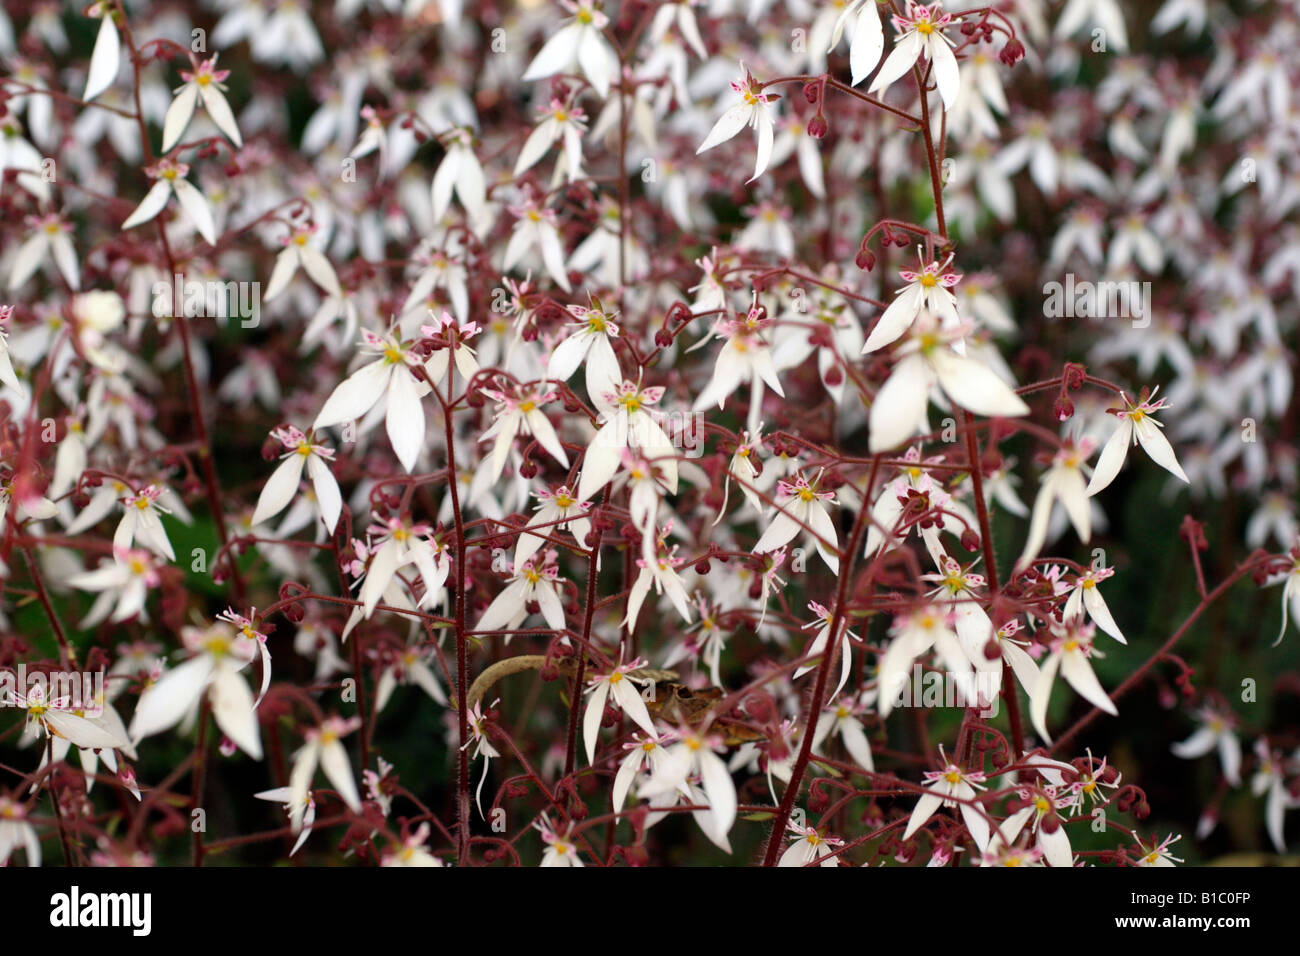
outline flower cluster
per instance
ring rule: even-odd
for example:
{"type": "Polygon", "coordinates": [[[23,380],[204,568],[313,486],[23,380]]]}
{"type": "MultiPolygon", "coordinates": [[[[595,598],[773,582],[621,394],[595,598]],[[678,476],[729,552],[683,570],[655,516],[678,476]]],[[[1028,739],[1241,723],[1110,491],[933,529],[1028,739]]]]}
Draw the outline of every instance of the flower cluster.
{"type": "Polygon", "coordinates": [[[1299,8],[1259,3],[1212,26],[1203,3],[1167,0],[1143,31],[1115,0],[992,3],[548,0],[526,4],[201,2],[186,9],[145,1],[0,14],[0,584],[0,863],[193,862],[292,833],[286,857],[340,865],[600,865],[761,861],[765,865],[1171,865],[1243,847],[1285,852],[1300,768],[1287,702],[1300,639],[1300,457],[1293,369],[1300,332],[1299,8]],[[219,789],[256,834],[185,832],[176,808],[199,812],[219,789]],[[1186,805],[1151,806],[1143,787],[1181,773],[1186,805]],[[1216,826],[1228,807],[1259,831],[1216,826]],[[89,696],[64,678],[99,675],[89,696]]]}

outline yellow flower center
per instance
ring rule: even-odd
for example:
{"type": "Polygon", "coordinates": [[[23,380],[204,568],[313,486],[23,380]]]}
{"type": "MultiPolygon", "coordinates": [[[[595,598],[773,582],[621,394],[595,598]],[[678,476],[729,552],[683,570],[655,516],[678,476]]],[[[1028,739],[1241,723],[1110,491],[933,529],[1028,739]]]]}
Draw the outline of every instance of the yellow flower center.
{"type": "Polygon", "coordinates": [[[935,287],[938,283],[937,279],[933,274],[926,273],[921,276],[919,281],[922,286],[927,289],[935,287]]]}
{"type": "Polygon", "coordinates": [[[951,785],[959,784],[962,780],[962,776],[958,771],[952,770],[944,774],[944,780],[951,785]]]}

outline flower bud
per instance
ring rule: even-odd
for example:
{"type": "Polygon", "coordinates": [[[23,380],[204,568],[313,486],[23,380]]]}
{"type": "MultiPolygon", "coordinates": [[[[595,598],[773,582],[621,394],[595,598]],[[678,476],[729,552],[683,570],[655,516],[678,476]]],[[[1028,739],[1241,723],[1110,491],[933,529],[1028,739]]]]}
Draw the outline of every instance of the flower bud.
{"type": "Polygon", "coordinates": [[[808,135],[815,139],[821,139],[825,137],[830,129],[827,121],[823,115],[819,113],[810,120],[807,126],[808,135]]]}
{"type": "Polygon", "coordinates": [[[1012,66],[1025,56],[1025,49],[1022,43],[1018,40],[1013,38],[1007,42],[999,53],[999,59],[1007,66],[1012,66]]]}

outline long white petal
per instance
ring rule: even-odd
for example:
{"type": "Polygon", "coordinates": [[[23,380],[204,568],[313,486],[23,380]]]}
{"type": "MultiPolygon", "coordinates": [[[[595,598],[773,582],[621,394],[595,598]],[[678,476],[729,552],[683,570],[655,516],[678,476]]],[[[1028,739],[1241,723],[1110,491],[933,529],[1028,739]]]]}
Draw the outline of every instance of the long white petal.
{"type": "Polygon", "coordinates": [[[850,48],[850,61],[852,84],[855,86],[867,77],[879,62],[884,50],[884,31],[876,3],[872,0],[868,0],[860,7],[850,48]]]}
{"type": "Polygon", "coordinates": [[[1071,651],[1067,650],[1062,655],[1061,674],[1078,693],[1095,706],[1113,715],[1118,713],[1114,704],[1106,694],[1087,659],[1080,650],[1071,651]]]}
{"type": "Polygon", "coordinates": [[[594,764],[594,757],[598,741],[598,737],[606,702],[609,692],[609,683],[602,680],[593,691],[586,705],[583,721],[583,731],[588,760],[588,764],[594,764]]]}
{"type": "Polygon", "coordinates": [[[1030,707],[1032,724],[1044,742],[1050,743],[1051,739],[1046,727],[1046,719],[1052,686],[1061,662],[1059,654],[1053,653],[1044,662],[1039,672],[1038,677],[1030,694],[1030,707]]]}
{"type": "Polygon", "coordinates": [[[210,204],[201,191],[187,180],[180,178],[176,178],[170,182],[183,210],[201,236],[211,245],[216,245],[216,228],[210,204]]]}
{"type": "Polygon", "coordinates": [[[870,452],[875,453],[895,448],[916,434],[925,415],[931,381],[927,363],[916,354],[905,358],[896,365],[892,373],[875,397],[869,415],[870,452]]]}
{"type": "Polygon", "coordinates": [[[424,443],[425,433],[425,419],[421,400],[416,380],[405,367],[396,367],[393,372],[387,392],[386,429],[394,450],[399,460],[408,473],[413,471],[424,443]]]}
{"type": "Polygon", "coordinates": [[[951,350],[940,348],[931,352],[930,359],[946,394],[962,407],[978,415],[993,416],[1020,416],[1029,414],[1029,408],[993,370],[975,359],[959,355],[951,350]]]}
{"type": "Polygon", "coordinates": [[[185,84],[170,104],[164,120],[162,150],[165,154],[176,145],[187,128],[195,110],[198,96],[198,85],[192,82],[185,84]]]}
{"type": "Polygon", "coordinates": [[[321,513],[328,531],[333,534],[341,513],[342,500],[338,484],[327,464],[319,456],[312,454],[307,461],[307,468],[321,513]]]}
{"type": "Polygon", "coordinates": [[[361,812],[361,802],[346,750],[342,743],[336,741],[321,746],[320,763],[327,777],[349,808],[354,812],[361,812]]]}
{"type": "Polygon", "coordinates": [[[713,817],[722,833],[727,833],[734,822],[737,810],[737,799],[734,784],[725,762],[712,752],[705,750],[700,753],[699,760],[702,788],[708,797],[713,817]]]}
{"type": "Polygon", "coordinates": [[[754,108],[743,102],[728,109],[716,122],[705,139],[697,149],[698,154],[710,149],[734,137],[748,124],[754,108]]]}
{"type": "Polygon", "coordinates": [[[1121,469],[1127,455],[1133,432],[1132,420],[1124,419],[1108,439],[1102,450],[1085,493],[1091,496],[1096,494],[1110,485],[1121,469]]]}
{"type": "Polygon", "coordinates": [[[1135,429],[1139,443],[1155,463],[1186,483],[1190,481],[1178,462],[1172,446],[1166,438],[1160,428],[1144,418],[1136,424],[1135,429]]]}
{"type": "Polygon", "coordinates": [[[256,718],[254,699],[246,681],[236,671],[222,668],[208,691],[214,719],[222,732],[242,750],[255,759],[260,760],[262,756],[260,734],[256,718]]]}
{"type": "Polygon", "coordinates": [[[127,230],[151,220],[159,214],[166,205],[172,192],[166,180],[158,180],[137,207],[122,225],[122,230],[127,230]]]}
{"type": "Polygon", "coordinates": [[[264,486],[250,523],[257,525],[276,515],[286,507],[297,493],[304,462],[303,456],[295,453],[282,461],[264,486]]]}
{"type": "Polygon", "coordinates": [[[921,47],[921,40],[918,33],[912,31],[896,44],[868,89],[868,93],[875,93],[887,87],[910,70],[920,55],[921,47]]]}
{"type": "Polygon", "coordinates": [[[377,402],[387,387],[394,366],[386,364],[384,360],[378,360],[363,367],[337,386],[331,394],[312,425],[315,430],[360,418],[377,402]]]}
{"type": "Polygon", "coordinates": [[[952,49],[940,34],[932,34],[928,46],[932,60],[935,80],[946,111],[951,111],[960,91],[960,84],[958,63],[952,49]]]}
{"type": "Polygon", "coordinates": [[[130,736],[137,744],[141,738],[166,730],[180,721],[196,702],[213,669],[213,660],[209,655],[201,654],[168,671],[141,694],[130,727],[130,736]]]}
{"type": "Polygon", "coordinates": [[[93,51],[85,89],[82,99],[90,102],[110,86],[116,78],[120,63],[120,38],[111,13],[106,13],[101,19],[101,24],[93,51]]]}
{"type": "Polygon", "coordinates": [[[242,147],[242,139],[235,118],[227,101],[221,92],[213,86],[209,85],[201,87],[200,94],[204,105],[209,115],[217,127],[237,148],[242,147]]]}

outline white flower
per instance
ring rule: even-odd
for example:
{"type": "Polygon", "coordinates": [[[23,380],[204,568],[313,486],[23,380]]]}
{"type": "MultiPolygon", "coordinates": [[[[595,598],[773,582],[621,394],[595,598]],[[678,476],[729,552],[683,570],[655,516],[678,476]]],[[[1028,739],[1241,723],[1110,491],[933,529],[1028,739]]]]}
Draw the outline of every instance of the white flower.
{"type": "Polygon", "coordinates": [[[603,393],[595,402],[601,411],[602,424],[585,450],[578,490],[578,499],[588,500],[615,476],[624,452],[630,449],[637,450],[660,469],[666,492],[671,494],[676,492],[678,479],[677,453],[671,441],[656,420],[650,407],[659,404],[665,390],[661,387],[641,387],[639,383],[624,380],[620,385],[603,393]]]}
{"type": "Polygon", "coordinates": [[[238,148],[242,146],[242,140],[233,114],[223,94],[226,88],[222,83],[229,75],[229,71],[216,69],[216,55],[202,61],[193,72],[181,71],[181,77],[187,82],[175,91],[176,95],[168,109],[164,121],[162,152],[169,152],[180,140],[191,120],[200,98],[214,124],[238,148]]]}
{"type": "Polygon", "coordinates": [[[1064,618],[1068,620],[1079,616],[1085,611],[1098,627],[1121,643],[1126,644],[1126,639],[1113,618],[1106,603],[1097,586],[1115,574],[1114,568],[1087,568],[1077,579],[1063,611],[1064,618]]]}
{"type": "Polygon", "coordinates": [[[989,841],[989,822],[976,801],[976,790],[984,789],[985,775],[980,772],[963,770],[947,758],[941,744],[940,757],[945,766],[943,770],[924,772],[924,785],[929,791],[918,799],[902,838],[905,841],[911,838],[941,806],[959,806],[961,815],[977,847],[982,853],[987,849],[989,841]]]}
{"type": "Polygon", "coordinates": [[[640,735],[634,734],[631,742],[623,746],[628,752],[621,762],[615,776],[612,794],[612,807],[615,814],[621,812],[629,792],[638,775],[645,771],[652,776],[660,770],[666,758],[667,752],[663,744],[671,739],[670,735],[661,736],[657,733],[644,739],[640,735]]]}
{"type": "Polygon", "coordinates": [[[971,661],[952,627],[953,617],[949,609],[938,605],[926,605],[911,613],[897,615],[891,629],[895,636],[881,657],[879,672],[879,713],[882,718],[887,717],[901,697],[914,661],[933,648],[965,700],[975,700],[974,681],[971,661]]]}
{"type": "Polygon", "coordinates": [[[440,347],[433,352],[424,365],[430,382],[437,385],[442,383],[453,360],[457,370],[468,383],[479,370],[475,350],[467,344],[468,340],[478,335],[482,331],[476,322],[459,323],[452,315],[444,310],[439,316],[435,316],[432,324],[420,326],[421,335],[434,340],[440,347]]]}
{"type": "Polygon", "coordinates": [[[295,828],[298,832],[298,836],[288,856],[293,856],[302,846],[310,835],[316,818],[316,805],[312,794],[309,790],[296,807],[291,798],[291,788],[286,786],[255,793],[254,798],[283,804],[292,821],[296,815],[298,822],[295,828]]]}
{"type": "Polygon", "coordinates": [[[401,848],[395,852],[385,852],[381,862],[383,867],[444,867],[442,860],[427,851],[423,846],[432,830],[428,822],[422,822],[414,832],[402,838],[401,848]]]}
{"type": "MultiPolygon", "coordinates": [[[[817,615],[817,619],[804,625],[803,629],[818,627],[819,629],[813,640],[804,653],[804,657],[819,657],[827,652],[834,614],[826,607],[816,602],[810,602],[808,606],[817,615]]],[[[842,619],[839,623],[839,637],[840,677],[835,689],[827,700],[833,700],[843,688],[851,673],[851,638],[858,637],[847,628],[847,621],[842,619]]],[[[793,675],[792,680],[797,679],[813,671],[819,666],[820,660],[800,666],[793,675]]]]}
{"type": "Polygon", "coordinates": [[[1135,864],[1139,867],[1172,867],[1184,861],[1180,858],[1173,857],[1168,847],[1182,839],[1181,835],[1175,836],[1171,834],[1149,850],[1139,841],[1138,845],[1143,854],[1135,864]]]}
{"type": "Polygon", "coordinates": [[[928,6],[908,0],[906,16],[893,15],[892,22],[899,34],[895,39],[894,47],[869,88],[868,93],[878,93],[909,72],[922,57],[933,64],[933,73],[945,110],[951,110],[960,92],[960,81],[958,63],[952,49],[954,43],[941,31],[954,23],[953,15],[941,12],[943,4],[936,2],[928,6]]]}
{"type": "Polygon", "coordinates": [[[546,814],[542,814],[541,819],[534,825],[539,831],[546,846],[540,867],[583,867],[584,865],[578,856],[578,851],[571,838],[572,824],[568,826],[563,834],[557,832],[552,826],[546,814]]]}
{"type": "Polygon", "coordinates": [[[1014,843],[1026,824],[1030,824],[1036,835],[1036,848],[1051,867],[1073,867],[1073,853],[1069,839],[1058,811],[1070,805],[1069,797],[1059,797],[1054,786],[1028,788],[1017,793],[1024,806],[999,824],[989,849],[990,854],[1000,846],[1009,846],[1014,843]],[[1043,826],[1044,820],[1050,816],[1053,820],[1053,825],[1043,826]]]}
{"type": "Polygon", "coordinates": [[[834,574],[839,572],[839,560],[835,550],[838,545],[838,534],[825,506],[836,503],[833,492],[822,492],[817,489],[821,478],[820,472],[811,484],[802,475],[798,475],[793,483],[782,480],[778,482],[775,508],[773,518],[752,550],[757,554],[773,552],[805,532],[812,537],[817,551],[834,574]]]}
{"type": "Polygon", "coordinates": [[[521,387],[514,395],[491,389],[481,389],[483,393],[499,403],[493,423],[481,437],[481,441],[494,440],[490,463],[493,482],[499,478],[516,437],[521,434],[531,434],[539,446],[564,467],[568,467],[568,459],[558,435],[542,407],[556,399],[559,394],[544,381],[536,385],[521,387]]]}
{"type": "Polygon", "coordinates": [[[326,256],[311,244],[313,237],[318,231],[318,225],[299,225],[294,228],[290,236],[281,240],[285,247],[278,255],[263,295],[263,301],[269,302],[287,289],[300,266],[315,283],[331,297],[343,300],[343,292],[334,269],[326,256]]]}
{"type": "Polygon", "coordinates": [[[159,517],[159,513],[170,513],[157,503],[164,491],[157,486],[149,485],[133,495],[127,495],[123,500],[124,514],[114,534],[113,545],[115,550],[127,550],[137,540],[149,549],[171,561],[177,560],[174,551],[159,517]]]}
{"type": "Polygon", "coordinates": [[[92,101],[116,81],[121,57],[121,41],[116,27],[114,4],[109,0],[101,0],[87,9],[87,15],[101,20],[89,67],[86,86],[81,99],[87,102],[92,101]]]}
{"type": "Polygon", "coordinates": [[[738,805],[734,783],[725,763],[714,751],[722,749],[721,739],[690,728],[684,728],[677,733],[677,741],[668,747],[662,764],[639,793],[640,798],[648,799],[678,791],[688,796],[690,789],[688,782],[698,775],[702,795],[709,806],[708,815],[713,828],[705,830],[724,839],[734,822],[738,805]]]}
{"type": "Polygon", "coordinates": [[[764,383],[779,395],[785,397],[773,360],[771,343],[765,338],[764,331],[770,324],[764,308],[758,305],[756,299],[743,318],[719,319],[710,335],[726,339],[717,356],[711,380],[694,402],[693,410],[702,411],[716,404],[719,409],[724,408],[727,399],[745,382],[751,383],[754,394],[751,404],[751,430],[756,430],[758,413],[761,407],[761,389],[764,383]]]}
{"type": "Polygon", "coordinates": [[[1091,438],[1085,437],[1075,441],[1067,440],[1055,455],[1051,467],[1041,480],[1039,491],[1034,502],[1029,531],[1024,550],[1017,563],[1017,568],[1023,568],[1037,556],[1046,539],[1049,521],[1054,503],[1059,500],[1073,524],[1080,541],[1087,544],[1091,533],[1091,511],[1083,475],[1084,464],[1096,446],[1091,438]]]}
{"type": "Polygon", "coordinates": [[[433,538],[429,526],[421,523],[410,525],[393,516],[382,523],[372,525],[368,530],[374,542],[371,547],[371,558],[359,596],[362,616],[368,620],[379,602],[396,579],[397,572],[406,565],[414,565],[424,583],[425,591],[419,606],[434,604],[450,570],[450,560],[444,549],[433,538]]]}
{"type": "Polygon", "coordinates": [[[755,172],[749,181],[754,181],[764,172],[770,161],[774,143],[774,120],[769,104],[776,99],[776,95],[764,93],[762,86],[744,67],[742,62],[743,78],[731,82],[731,87],[740,98],[740,102],[729,108],[717,121],[704,141],[697,149],[697,155],[732,138],[747,126],[752,127],[757,134],[757,148],[755,172]]]}
{"type": "Polygon", "coordinates": [[[1091,496],[1106,488],[1114,479],[1121,469],[1130,446],[1138,443],[1157,464],[1185,482],[1190,481],[1179,464],[1169,442],[1159,430],[1164,426],[1152,417],[1154,413],[1166,407],[1165,399],[1155,400],[1155,390],[1148,396],[1144,388],[1139,400],[1135,405],[1124,392],[1120,392],[1124,407],[1107,410],[1120,419],[1120,425],[1104,445],[1086,492],[1091,496]]]}
{"type": "Polygon", "coordinates": [[[470,129],[461,127],[454,130],[445,136],[444,143],[447,151],[434,176],[431,188],[434,221],[443,220],[454,192],[467,213],[472,224],[482,222],[487,204],[485,178],[482,167],[472,148],[473,137],[470,129]]]}
{"type": "Polygon", "coordinates": [[[553,34],[530,63],[522,78],[526,82],[542,79],[561,73],[572,72],[574,65],[578,67],[601,98],[607,97],[611,82],[618,76],[618,59],[601,32],[609,23],[608,17],[596,9],[592,0],[560,0],[562,6],[573,15],[573,19],[553,34]]]}
{"type": "Polygon", "coordinates": [[[1270,586],[1285,581],[1281,599],[1282,621],[1280,630],[1273,646],[1280,644],[1285,635],[1290,616],[1300,620],[1300,540],[1288,553],[1293,565],[1283,573],[1282,577],[1270,582],[1270,586]]]}
{"type": "Polygon", "coordinates": [[[562,170],[568,182],[572,182],[582,176],[582,136],[587,130],[585,113],[578,107],[553,99],[543,114],[544,118],[536,127],[525,142],[513,170],[513,176],[519,177],[543,158],[556,141],[562,141],[563,161],[557,169],[557,176],[562,170]]]}
{"type": "Polygon", "coordinates": [[[818,719],[813,738],[812,750],[813,754],[821,754],[824,743],[833,733],[839,736],[851,758],[865,771],[874,772],[874,763],[870,745],[860,718],[868,710],[867,693],[857,698],[847,696],[834,705],[826,708],[818,719]]]}
{"type": "Polygon", "coordinates": [[[93,627],[106,619],[116,624],[143,613],[149,590],[159,584],[160,578],[149,551],[115,548],[113,558],[102,561],[97,569],[73,575],[67,579],[67,584],[75,588],[99,593],[89,612],[79,625],[83,629],[93,627]]]}
{"type": "Polygon", "coordinates": [[[1032,725],[1045,742],[1051,739],[1046,727],[1046,717],[1053,685],[1058,671],[1078,694],[1094,706],[1113,716],[1119,712],[1100,684],[1089,662],[1091,656],[1101,656],[1093,648],[1094,627],[1076,618],[1061,626],[1052,625],[1053,640],[1050,645],[1050,653],[1042,664],[1036,686],[1030,694],[1032,725]]]}
{"type": "Polygon", "coordinates": [[[183,663],[167,671],[141,694],[130,728],[131,740],[137,745],[142,738],[171,728],[192,712],[206,692],[217,725],[230,740],[255,759],[261,759],[262,751],[253,695],[240,673],[258,654],[257,641],[237,631],[226,621],[220,620],[205,628],[184,627],[180,637],[192,656],[183,663]]]}
{"type": "Polygon", "coordinates": [[[538,200],[529,198],[520,205],[510,207],[511,213],[517,217],[517,223],[506,248],[502,268],[508,272],[520,261],[528,250],[536,247],[548,274],[556,284],[566,292],[572,291],[565,265],[565,255],[556,224],[557,216],[553,209],[544,208],[538,200]]]}
{"type": "Polygon", "coordinates": [[[26,860],[29,867],[38,867],[41,862],[41,853],[40,840],[35,830],[30,823],[26,822],[26,812],[23,804],[4,794],[0,794],[0,866],[7,865],[9,859],[15,849],[24,848],[26,852],[26,860]]]}
{"type": "MultiPolygon", "coordinates": [[[[501,755],[491,743],[488,736],[488,725],[480,700],[467,713],[467,722],[472,735],[464,746],[475,745],[471,760],[482,756],[484,760],[483,772],[476,790],[476,805],[482,818],[481,792],[488,775],[491,759],[501,755]]],[[[495,706],[498,701],[494,701],[491,707],[495,706]]]]}
{"type": "Polygon", "coordinates": [[[884,48],[884,33],[876,0],[851,0],[843,9],[835,23],[827,54],[839,44],[846,26],[851,22],[850,61],[852,85],[856,86],[869,75],[879,62],[884,48]]]}
{"type": "Polygon", "coordinates": [[[21,393],[21,386],[15,373],[9,353],[7,336],[3,327],[13,315],[14,306],[10,305],[0,306],[0,383],[21,393]]]}
{"type": "Polygon", "coordinates": [[[1241,785],[1240,771],[1242,758],[1241,745],[1232,729],[1235,722],[1231,715],[1206,707],[1200,713],[1201,726],[1186,740],[1174,743],[1170,748],[1174,755],[1184,759],[1194,759],[1205,755],[1217,748],[1224,777],[1232,787],[1241,785]]]}
{"type": "Polygon", "coordinates": [[[271,434],[286,450],[281,462],[262,490],[251,523],[257,525],[273,517],[285,508],[297,493],[304,467],[312,481],[316,504],[329,532],[333,534],[341,512],[342,501],[340,491],[327,463],[333,459],[334,451],[324,446],[311,443],[303,433],[291,425],[272,430],[271,434]]]}
{"type": "Polygon", "coordinates": [[[1281,755],[1271,750],[1266,739],[1262,737],[1256,740],[1255,750],[1259,763],[1251,782],[1251,792],[1257,797],[1267,794],[1265,810],[1266,827],[1276,851],[1280,854],[1284,853],[1286,848],[1284,836],[1284,817],[1286,809],[1295,806],[1285,785],[1284,764],[1281,755]]]}
{"type": "MultiPolygon", "coordinates": [[[[514,568],[512,577],[506,588],[497,596],[485,611],[474,630],[480,632],[515,631],[529,614],[525,606],[531,601],[536,601],[549,628],[560,631],[565,629],[565,617],[558,584],[559,578],[555,551],[549,548],[543,555],[532,558],[514,568]]],[[[506,642],[512,636],[507,633],[506,642]]]]}
{"type": "Polygon", "coordinates": [[[954,256],[950,254],[945,260],[926,263],[922,260],[922,271],[901,270],[899,274],[908,284],[895,292],[895,297],[875,325],[861,350],[864,354],[873,352],[897,340],[913,323],[923,309],[939,318],[943,328],[955,328],[960,322],[956,307],[956,297],[950,290],[962,279],[962,275],[946,270],[954,256]]]}
{"type": "Polygon", "coordinates": [[[762,445],[762,422],[758,426],[752,433],[748,431],[742,432],[741,439],[729,460],[727,470],[727,480],[724,484],[724,500],[714,524],[719,523],[726,513],[732,479],[738,484],[746,500],[761,516],[767,509],[757,492],[755,486],[759,477],[759,472],[754,463],[759,449],[762,445]]]}
{"type": "Polygon", "coordinates": [[[621,369],[611,341],[619,337],[620,329],[612,320],[616,314],[605,309],[599,300],[593,297],[590,306],[570,305],[566,308],[576,321],[570,324],[571,333],[552,350],[548,362],[546,376],[548,380],[567,381],[580,366],[584,366],[587,392],[593,403],[601,403],[609,392],[617,392],[623,379],[621,369]]]}
{"type": "Polygon", "coordinates": [[[691,622],[688,596],[684,585],[676,570],[686,559],[676,557],[677,545],[668,547],[666,539],[671,528],[664,528],[655,538],[655,552],[650,559],[643,557],[636,559],[640,570],[627,599],[627,613],[622,623],[628,627],[630,633],[634,630],[640,609],[652,586],[657,594],[667,594],[671,603],[687,624],[691,622]]]}
{"type": "Polygon", "coordinates": [[[311,427],[316,430],[360,418],[380,400],[386,400],[386,428],[396,456],[408,472],[413,470],[424,443],[425,420],[421,399],[429,387],[414,376],[411,367],[420,365],[420,358],[406,350],[393,335],[381,336],[363,329],[362,353],[376,356],[376,360],[363,366],[334,389],[311,427]]]}
{"type": "Polygon", "coordinates": [[[591,695],[584,710],[583,731],[588,761],[593,764],[606,702],[610,700],[650,736],[657,737],[657,730],[640,693],[634,683],[654,683],[643,678],[631,677],[630,672],[646,665],[646,661],[637,659],[625,664],[620,664],[607,674],[594,675],[590,680],[586,692],[591,695]]]}
{"type": "Polygon", "coordinates": [[[870,438],[869,447],[873,453],[894,448],[914,435],[928,430],[926,410],[930,394],[937,383],[952,402],[977,415],[1009,417],[1027,415],[1030,409],[993,370],[976,359],[960,354],[956,346],[963,342],[962,330],[939,330],[936,317],[922,311],[911,325],[909,340],[895,352],[898,359],[890,376],[876,395],[869,413],[870,438]]]}
{"type": "MultiPolygon", "coordinates": [[[[823,867],[836,867],[840,864],[838,857],[828,855],[837,847],[843,845],[843,840],[826,836],[810,825],[801,826],[792,821],[787,821],[787,831],[796,838],[782,855],[776,866],[781,867],[803,867],[820,860],[819,865],[823,867]]],[[[874,5],[874,0],[867,0],[868,3],[874,5]]]]}
{"type": "Polygon", "coordinates": [[[118,720],[105,719],[106,711],[102,701],[88,701],[51,697],[43,684],[37,683],[24,694],[13,692],[0,699],[0,706],[21,708],[26,711],[26,730],[38,737],[42,734],[52,739],[57,738],[80,748],[110,751],[117,749],[130,749],[131,743],[118,720]]]}
{"type": "Polygon", "coordinates": [[[54,265],[73,292],[80,289],[80,279],[77,255],[70,234],[71,226],[55,212],[43,215],[28,217],[28,223],[33,227],[33,233],[19,248],[13,259],[8,282],[9,290],[19,289],[42,265],[54,265]]]}
{"type": "Polygon", "coordinates": [[[288,804],[292,827],[296,833],[304,827],[304,810],[311,800],[310,785],[319,764],[343,801],[355,813],[361,812],[361,802],[346,749],[339,739],[362,725],[359,718],[329,717],[318,727],[308,731],[306,744],[295,754],[290,777],[288,804]]]}
{"type": "Polygon", "coordinates": [[[156,181],[139,205],[121,226],[122,230],[130,229],[154,219],[165,207],[169,198],[174,195],[180,204],[186,216],[197,231],[211,245],[216,245],[216,228],[211,207],[201,191],[184,178],[190,169],[188,165],[164,157],[153,166],[147,168],[146,173],[156,181]]]}
{"type": "Polygon", "coordinates": [[[423,647],[416,641],[405,647],[382,672],[376,684],[375,697],[375,713],[384,709],[398,685],[416,684],[434,702],[445,707],[449,702],[431,666],[437,655],[434,647],[423,647]]]}
{"type": "Polygon", "coordinates": [[[590,520],[585,516],[592,506],[590,502],[579,501],[568,486],[561,485],[552,492],[547,490],[533,492],[541,501],[534,519],[528,526],[538,528],[541,534],[521,533],[517,542],[513,565],[519,567],[546,544],[546,539],[540,535],[551,537],[561,530],[568,530],[573,534],[580,546],[586,547],[590,528],[590,520]]]}

